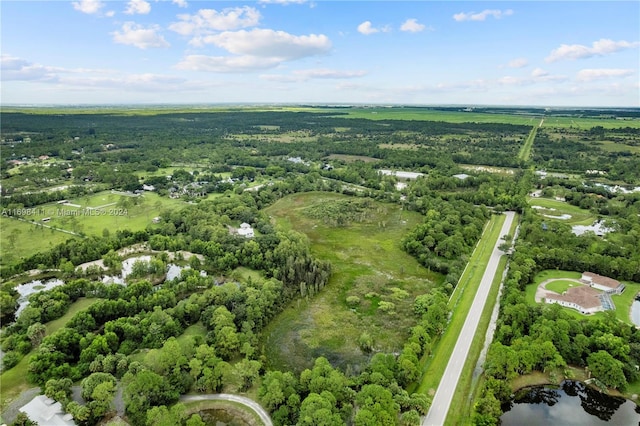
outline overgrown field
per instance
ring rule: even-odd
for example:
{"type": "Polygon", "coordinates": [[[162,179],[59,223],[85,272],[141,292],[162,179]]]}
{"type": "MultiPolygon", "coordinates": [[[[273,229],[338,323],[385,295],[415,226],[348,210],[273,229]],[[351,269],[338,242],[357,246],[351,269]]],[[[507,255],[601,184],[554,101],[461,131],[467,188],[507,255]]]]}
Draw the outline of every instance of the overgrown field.
{"type": "Polygon", "coordinates": [[[596,220],[596,216],[589,211],[562,201],[544,198],[529,198],[529,204],[532,206],[537,206],[536,211],[547,219],[560,221],[572,225],[591,225],[596,220]]]}
{"type": "Polygon", "coordinates": [[[333,363],[348,369],[357,369],[369,355],[361,349],[363,341],[368,340],[376,351],[399,352],[415,319],[411,313],[414,297],[427,291],[442,277],[428,271],[400,248],[400,239],[410,229],[422,221],[418,213],[404,211],[397,205],[380,203],[370,200],[325,193],[305,193],[286,197],[267,209],[277,226],[305,233],[309,238],[315,255],[332,263],[332,277],[328,285],[315,297],[296,302],[271,322],[262,335],[269,368],[286,368],[298,371],[311,366],[314,358],[323,355],[333,363]]]}

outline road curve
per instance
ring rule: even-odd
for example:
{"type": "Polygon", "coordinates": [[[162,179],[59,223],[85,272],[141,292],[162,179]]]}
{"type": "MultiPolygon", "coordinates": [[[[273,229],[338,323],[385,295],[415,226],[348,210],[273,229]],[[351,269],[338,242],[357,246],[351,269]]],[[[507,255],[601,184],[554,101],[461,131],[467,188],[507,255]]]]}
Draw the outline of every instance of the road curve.
{"type": "Polygon", "coordinates": [[[180,402],[187,402],[211,400],[230,401],[242,404],[250,408],[255,412],[256,412],[265,426],[273,426],[270,416],[262,406],[253,400],[242,396],[231,394],[205,394],[201,395],[185,395],[180,397],[180,402]]]}
{"type": "MultiPolygon", "coordinates": [[[[503,252],[497,248],[502,243],[499,237],[495,244],[490,258],[483,275],[475,297],[446,368],[433,400],[430,409],[421,426],[443,426],[463,368],[472,342],[493,281],[497,270],[500,258],[503,252]]],[[[515,216],[515,212],[506,212],[506,218],[499,235],[501,236],[508,234],[515,216]]]]}

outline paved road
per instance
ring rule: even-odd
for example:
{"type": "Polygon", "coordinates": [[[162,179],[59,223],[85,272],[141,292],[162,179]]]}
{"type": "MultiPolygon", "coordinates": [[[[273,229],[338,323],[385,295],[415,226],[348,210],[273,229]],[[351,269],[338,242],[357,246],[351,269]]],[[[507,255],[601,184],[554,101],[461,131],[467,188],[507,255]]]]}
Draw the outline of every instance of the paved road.
{"type": "MultiPolygon", "coordinates": [[[[433,400],[430,410],[422,422],[422,426],[440,426],[444,424],[448,411],[471,345],[495,275],[497,271],[499,260],[503,253],[497,247],[502,243],[499,237],[495,244],[475,297],[444,373],[433,400]]],[[[515,212],[506,212],[506,218],[501,230],[500,237],[509,233],[511,225],[515,216],[515,212]]]]}
{"type": "Polygon", "coordinates": [[[179,399],[184,402],[195,401],[215,400],[232,401],[242,404],[250,408],[256,412],[265,426],[274,426],[269,415],[263,408],[263,407],[253,400],[242,396],[230,394],[206,394],[204,395],[189,395],[183,396],[179,399]]]}

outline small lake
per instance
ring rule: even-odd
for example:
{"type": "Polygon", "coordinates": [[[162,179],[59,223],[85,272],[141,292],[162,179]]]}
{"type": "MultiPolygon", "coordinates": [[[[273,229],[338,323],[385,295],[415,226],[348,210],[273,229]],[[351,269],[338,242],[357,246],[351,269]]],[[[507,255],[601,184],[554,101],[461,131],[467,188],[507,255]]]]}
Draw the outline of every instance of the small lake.
{"type": "Polygon", "coordinates": [[[633,323],[637,326],[640,326],[640,300],[636,299],[635,299],[632,305],[631,310],[631,319],[633,323]]]}
{"type": "Polygon", "coordinates": [[[502,426],[545,426],[552,425],[575,426],[594,426],[598,425],[635,426],[640,424],[640,409],[634,402],[618,397],[612,397],[592,389],[580,382],[572,381],[564,381],[560,387],[540,386],[533,387],[517,392],[512,402],[503,407],[504,413],[500,419],[502,426]]]}
{"type": "Polygon", "coordinates": [[[16,319],[19,315],[29,303],[28,300],[29,296],[36,293],[49,290],[64,284],[62,280],[53,278],[55,279],[45,280],[47,281],[35,280],[17,286],[16,290],[19,294],[18,302],[19,304],[18,308],[15,313],[16,319]]]}

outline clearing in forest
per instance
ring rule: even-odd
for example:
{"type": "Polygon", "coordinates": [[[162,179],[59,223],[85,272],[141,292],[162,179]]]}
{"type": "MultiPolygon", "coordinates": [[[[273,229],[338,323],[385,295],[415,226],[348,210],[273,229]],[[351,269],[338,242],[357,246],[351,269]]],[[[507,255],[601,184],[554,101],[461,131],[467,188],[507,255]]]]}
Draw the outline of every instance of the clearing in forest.
{"type": "Polygon", "coordinates": [[[409,328],[416,323],[412,310],[415,296],[428,292],[442,277],[425,269],[412,257],[400,248],[400,239],[411,229],[422,221],[422,216],[415,212],[402,211],[401,206],[377,202],[370,199],[327,193],[306,193],[292,195],[280,200],[266,210],[274,219],[277,226],[307,234],[314,256],[332,263],[332,276],[326,287],[318,295],[295,301],[263,331],[263,343],[270,368],[300,370],[311,366],[315,357],[326,356],[333,364],[344,368],[357,370],[368,358],[367,347],[376,351],[399,352],[408,335],[409,328]]]}

